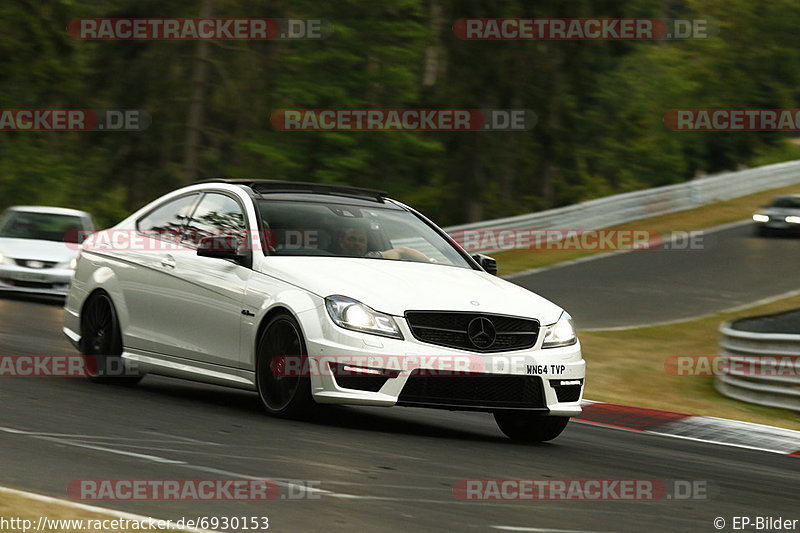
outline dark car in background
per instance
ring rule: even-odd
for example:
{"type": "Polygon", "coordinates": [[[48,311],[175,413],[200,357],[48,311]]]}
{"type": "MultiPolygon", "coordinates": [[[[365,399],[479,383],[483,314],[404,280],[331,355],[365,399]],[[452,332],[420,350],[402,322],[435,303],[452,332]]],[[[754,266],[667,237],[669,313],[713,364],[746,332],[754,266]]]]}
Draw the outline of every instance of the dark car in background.
{"type": "Polygon", "coordinates": [[[752,216],[756,226],[756,233],[760,236],[765,236],[779,233],[788,234],[800,234],[800,194],[795,194],[776,197],[771,204],[765,206],[752,216]]]}

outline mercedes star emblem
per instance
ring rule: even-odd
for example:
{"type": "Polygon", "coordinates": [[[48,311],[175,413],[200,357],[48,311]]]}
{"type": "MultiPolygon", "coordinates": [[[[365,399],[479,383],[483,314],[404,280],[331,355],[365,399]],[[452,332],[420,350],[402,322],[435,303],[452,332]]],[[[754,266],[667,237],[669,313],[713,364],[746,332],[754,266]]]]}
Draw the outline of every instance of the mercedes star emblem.
{"type": "Polygon", "coordinates": [[[479,317],[470,321],[467,332],[469,340],[476,348],[483,349],[491,347],[494,343],[496,339],[496,331],[492,322],[488,319],[484,317],[479,317]]]}

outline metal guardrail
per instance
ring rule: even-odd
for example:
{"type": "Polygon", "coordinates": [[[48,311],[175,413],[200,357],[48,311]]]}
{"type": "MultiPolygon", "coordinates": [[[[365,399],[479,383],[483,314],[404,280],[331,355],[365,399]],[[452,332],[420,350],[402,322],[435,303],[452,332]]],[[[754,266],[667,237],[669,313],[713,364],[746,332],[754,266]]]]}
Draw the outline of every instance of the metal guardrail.
{"type": "Polygon", "coordinates": [[[751,403],[800,411],[800,334],[770,333],[758,333],[733,329],[730,322],[725,322],[720,327],[721,338],[719,355],[722,359],[720,366],[725,371],[715,379],[715,387],[721,394],[739,400],[751,403]]]}
{"type": "MultiPolygon", "coordinates": [[[[739,197],[774,188],[800,183],[800,161],[792,161],[699,178],[684,183],[621,194],[545,211],[443,228],[449,233],[472,230],[513,230],[520,229],[531,230],[554,229],[598,229],[646,218],[691,209],[710,203],[739,197]]],[[[470,250],[485,253],[499,251],[495,249],[470,250]]]]}

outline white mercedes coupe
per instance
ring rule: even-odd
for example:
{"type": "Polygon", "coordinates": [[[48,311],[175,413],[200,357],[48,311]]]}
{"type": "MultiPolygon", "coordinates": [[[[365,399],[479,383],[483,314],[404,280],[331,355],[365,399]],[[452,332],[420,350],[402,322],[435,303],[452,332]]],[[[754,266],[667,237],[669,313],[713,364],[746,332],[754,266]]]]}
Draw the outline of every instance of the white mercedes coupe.
{"type": "Polygon", "coordinates": [[[132,384],[152,373],[256,391],[265,410],[274,415],[295,418],[307,417],[317,404],[396,405],[490,412],[505,435],[519,441],[546,441],[559,436],[573,415],[579,415],[586,367],[570,316],[562,308],[527,290],[497,277],[494,259],[480,255],[472,256],[422,214],[378,191],[342,186],[261,180],[211,179],[176,190],[150,203],[115,226],[92,235],[83,244],[65,305],[64,333],[77,348],[95,362],[87,372],[91,380],[132,384]]]}

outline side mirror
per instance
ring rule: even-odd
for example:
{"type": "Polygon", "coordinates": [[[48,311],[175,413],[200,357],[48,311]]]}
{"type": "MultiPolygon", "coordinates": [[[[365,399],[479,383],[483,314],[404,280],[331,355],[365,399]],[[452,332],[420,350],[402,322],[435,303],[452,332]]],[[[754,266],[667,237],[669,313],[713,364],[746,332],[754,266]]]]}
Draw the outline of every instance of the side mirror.
{"type": "Polygon", "coordinates": [[[198,256],[233,260],[237,262],[241,262],[247,257],[247,253],[240,248],[237,237],[232,235],[217,235],[202,237],[199,242],[197,252],[198,256]]]}
{"type": "Polygon", "coordinates": [[[493,275],[497,275],[497,264],[495,259],[491,257],[481,254],[475,254],[471,256],[486,272],[493,275]]]}

